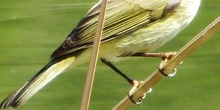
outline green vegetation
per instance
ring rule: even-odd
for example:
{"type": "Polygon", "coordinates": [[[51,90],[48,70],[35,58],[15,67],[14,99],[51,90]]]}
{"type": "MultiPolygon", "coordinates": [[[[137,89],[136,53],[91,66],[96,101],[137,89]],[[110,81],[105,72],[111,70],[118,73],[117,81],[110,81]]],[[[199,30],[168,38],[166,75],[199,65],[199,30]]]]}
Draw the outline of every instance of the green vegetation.
{"type": "MultiPolygon", "coordinates": [[[[63,1],[55,0],[43,0],[45,1],[33,0],[32,1],[22,0],[16,1],[10,0],[0,1],[0,54],[0,70],[1,74],[0,81],[0,100],[3,100],[7,95],[16,90],[22,85],[49,61],[50,54],[59,46],[76,24],[97,0],[67,0],[63,1]]],[[[185,110],[189,109],[204,110],[219,110],[220,90],[220,72],[219,68],[220,62],[220,49],[219,45],[220,37],[220,32],[209,41],[203,45],[185,60],[183,64],[179,66],[177,75],[173,78],[165,78],[153,88],[153,92],[149,95],[140,106],[132,106],[130,110],[185,110]]],[[[72,68],[57,78],[38,93],[17,110],[70,110],[79,110],[81,101],[83,88],[88,67],[88,63],[78,67],[72,68]]],[[[130,86],[119,76],[107,67],[99,62],[94,85],[90,107],[90,110],[108,110],[113,108],[120,100],[126,96],[130,86]]],[[[203,0],[202,5],[197,16],[191,25],[175,38],[163,47],[156,52],[175,51],[179,49],[199,32],[220,15],[220,0],[203,0]]],[[[156,69],[161,59],[149,58],[135,58],[130,60],[117,63],[116,66],[126,73],[136,79],[141,80],[145,78],[156,69]]]]}

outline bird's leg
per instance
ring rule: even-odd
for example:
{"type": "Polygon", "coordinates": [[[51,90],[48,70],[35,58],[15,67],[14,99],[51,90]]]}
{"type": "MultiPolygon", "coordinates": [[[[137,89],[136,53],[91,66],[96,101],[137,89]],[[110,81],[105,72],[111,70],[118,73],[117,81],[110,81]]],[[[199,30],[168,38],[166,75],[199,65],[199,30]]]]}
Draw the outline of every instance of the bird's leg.
{"type": "Polygon", "coordinates": [[[166,74],[168,73],[164,73],[164,66],[169,60],[173,58],[174,55],[176,55],[176,52],[165,52],[161,53],[136,53],[130,56],[141,57],[157,57],[162,58],[162,60],[160,64],[159,65],[158,69],[162,75],[170,77],[172,77],[176,74],[177,68],[174,68],[173,72],[174,71],[173,73],[166,74]]]}
{"type": "MultiPolygon", "coordinates": [[[[101,59],[102,62],[107,65],[117,73],[125,79],[128,83],[132,85],[132,87],[128,94],[129,97],[131,101],[135,104],[140,104],[145,97],[146,95],[146,93],[138,99],[138,101],[134,101],[132,98],[132,97],[131,93],[132,95],[134,91],[141,85],[142,81],[137,81],[129,77],[125,74],[122,72],[117,68],[110,62],[106,61],[105,59],[101,59]]],[[[147,92],[148,93],[152,92],[151,91],[151,89],[147,92]]]]}
{"type": "Polygon", "coordinates": [[[112,69],[121,76],[127,81],[128,81],[128,84],[129,82],[132,86],[134,83],[133,79],[129,77],[125,74],[122,72],[110,62],[106,61],[105,59],[101,59],[101,61],[112,69]]]}

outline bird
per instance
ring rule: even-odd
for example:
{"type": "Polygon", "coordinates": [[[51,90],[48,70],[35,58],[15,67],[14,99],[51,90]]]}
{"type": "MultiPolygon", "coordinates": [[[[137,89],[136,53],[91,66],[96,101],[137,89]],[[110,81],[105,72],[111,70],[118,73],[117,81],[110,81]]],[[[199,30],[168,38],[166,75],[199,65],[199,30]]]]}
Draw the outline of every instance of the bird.
{"type": "MultiPolygon", "coordinates": [[[[125,56],[129,56],[133,55],[137,53],[149,53],[155,50],[160,47],[173,38],[191,23],[194,18],[195,17],[200,6],[200,0],[107,0],[108,4],[106,9],[105,24],[104,22],[103,33],[101,39],[101,44],[99,53],[99,57],[103,63],[109,66],[127,80],[131,84],[136,80],[130,78],[114,66],[111,62],[118,62],[126,59],[125,56]]],[[[0,109],[6,109],[11,107],[16,108],[23,104],[47,84],[55,78],[70,66],[77,66],[81,64],[89,62],[90,58],[90,55],[96,30],[98,19],[99,13],[100,15],[101,0],[92,7],[78,23],[66,38],[63,42],[52,54],[49,62],[28,81],[19,89],[11,94],[2,101],[0,105],[0,109]]]]}

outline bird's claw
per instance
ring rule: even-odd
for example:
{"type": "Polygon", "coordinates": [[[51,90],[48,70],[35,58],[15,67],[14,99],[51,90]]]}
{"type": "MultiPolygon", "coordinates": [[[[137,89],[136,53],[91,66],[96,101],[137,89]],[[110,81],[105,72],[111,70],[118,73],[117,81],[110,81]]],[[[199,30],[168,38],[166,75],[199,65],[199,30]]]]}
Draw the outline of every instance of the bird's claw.
{"type": "Polygon", "coordinates": [[[177,69],[178,68],[174,68],[172,73],[168,73],[170,74],[164,72],[164,68],[158,68],[159,72],[164,76],[170,77],[174,77],[176,75],[177,69]]]}
{"type": "Polygon", "coordinates": [[[136,105],[140,105],[145,98],[146,96],[146,92],[145,94],[136,100],[136,101],[133,99],[133,95],[129,96],[129,93],[128,96],[132,103],[134,103],[136,105]]]}
{"type": "Polygon", "coordinates": [[[140,86],[143,81],[139,81],[133,80],[133,86],[130,91],[129,90],[128,96],[132,103],[135,103],[133,104],[137,105],[141,104],[144,99],[145,99],[147,93],[151,93],[152,92],[152,88],[151,88],[140,97],[136,100],[133,99],[133,95],[132,95],[137,88],[140,87],[140,86]]]}
{"type": "MultiPolygon", "coordinates": [[[[171,59],[176,55],[176,52],[166,52],[168,53],[164,53],[162,57],[162,60],[158,68],[159,72],[164,76],[171,77],[175,76],[175,75],[177,71],[177,67],[174,68],[172,73],[165,73],[164,70],[164,65],[171,59]]],[[[181,61],[180,65],[182,63],[181,61]]]]}

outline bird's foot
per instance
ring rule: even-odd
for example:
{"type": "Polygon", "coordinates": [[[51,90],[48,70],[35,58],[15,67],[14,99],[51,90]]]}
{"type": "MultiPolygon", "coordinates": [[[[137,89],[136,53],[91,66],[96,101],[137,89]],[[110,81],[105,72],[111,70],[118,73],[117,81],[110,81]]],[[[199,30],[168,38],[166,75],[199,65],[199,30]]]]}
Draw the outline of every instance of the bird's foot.
{"type": "MultiPolygon", "coordinates": [[[[173,72],[169,73],[165,73],[164,70],[164,65],[171,59],[176,55],[176,52],[167,52],[163,53],[161,57],[162,59],[162,60],[158,68],[158,69],[162,75],[169,77],[171,77],[175,76],[175,75],[177,71],[177,67],[176,66],[173,70],[173,72]]],[[[182,63],[181,61],[180,65],[182,63]]]]}
{"type": "Polygon", "coordinates": [[[138,105],[142,103],[142,102],[145,98],[147,93],[148,93],[152,92],[152,88],[149,89],[149,90],[136,100],[133,99],[133,95],[132,95],[135,91],[138,87],[139,88],[143,81],[140,81],[132,80],[131,85],[132,83],[132,88],[130,90],[128,94],[128,96],[132,103],[135,103],[133,104],[138,105]]]}

